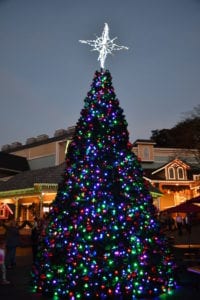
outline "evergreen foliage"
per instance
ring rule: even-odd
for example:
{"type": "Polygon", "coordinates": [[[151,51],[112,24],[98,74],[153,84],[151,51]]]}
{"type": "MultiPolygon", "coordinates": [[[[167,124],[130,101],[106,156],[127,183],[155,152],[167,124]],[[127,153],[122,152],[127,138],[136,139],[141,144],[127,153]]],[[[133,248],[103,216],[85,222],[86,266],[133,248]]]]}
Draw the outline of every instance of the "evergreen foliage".
{"type": "Polygon", "coordinates": [[[161,232],[157,216],[157,212],[146,184],[143,178],[143,170],[131,148],[125,117],[117,99],[112,84],[112,79],[108,70],[102,70],[96,72],[75,130],[75,135],[67,151],[65,172],[50,212],[47,218],[47,226],[41,238],[39,251],[33,273],[33,280],[36,291],[43,294],[71,300],[86,299],[130,299],[144,297],[151,297],[171,291],[175,284],[173,276],[174,270],[174,265],[167,239],[161,232]]]}
{"type": "Polygon", "coordinates": [[[193,111],[186,114],[184,119],[176,124],[175,126],[170,129],[152,130],[151,140],[155,142],[158,147],[171,147],[176,148],[195,149],[200,150],[200,105],[193,109],[193,111]]]}

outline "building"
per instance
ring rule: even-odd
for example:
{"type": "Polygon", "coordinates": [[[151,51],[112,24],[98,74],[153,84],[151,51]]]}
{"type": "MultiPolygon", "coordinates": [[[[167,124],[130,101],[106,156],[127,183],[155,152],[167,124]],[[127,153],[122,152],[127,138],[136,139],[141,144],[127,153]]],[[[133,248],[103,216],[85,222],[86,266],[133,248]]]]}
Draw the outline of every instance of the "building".
{"type": "Polygon", "coordinates": [[[161,211],[170,207],[175,206],[187,200],[200,195],[200,169],[199,160],[197,159],[198,151],[194,149],[166,148],[162,148],[156,147],[155,143],[149,140],[137,140],[133,146],[133,150],[141,162],[144,172],[144,177],[151,185],[159,190],[163,194],[155,199],[155,204],[158,208],[161,211]]]}
{"type": "Polygon", "coordinates": [[[4,180],[5,181],[9,178],[21,172],[28,170],[30,170],[30,168],[26,158],[19,156],[11,154],[4,152],[0,152],[0,180],[4,180]]]}
{"type": "Polygon", "coordinates": [[[26,220],[32,220],[35,215],[42,216],[45,211],[48,211],[50,203],[52,202],[55,197],[57,191],[57,187],[64,169],[64,164],[66,149],[71,139],[74,132],[74,127],[69,127],[67,130],[61,129],[55,131],[54,136],[50,138],[45,134],[40,135],[37,137],[28,138],[24,146],[20,142],[15,142],[10,145],[6,145],[2,146],[0,158],[7,157],[7,161],[11,160],[10,165],[13,163],[12,157],[17,158],[27,164],[27,168],[16,171],[15,169],[12,174],[10,172],[8,178],[7,173],[3,177],[4,160],[0,161],[0,172],[2,175],[0,178],[0,203],[7,203],[14,213],[15,217],[21,221],[26,220]]]}
{"type": "MultiPolygon", "coordinates": [[[[9,156],[15,156],[26,161],[29,168],[10,174],[6,174],[0,178],[0,203],[8,204],[14,213],[15,217],[22,221],[26,219],[31,220],[37,215],[41,216],[47,211],[56,195],[58,185],[61,180],[65,165],[65,154],[74,132],[74,127],[71,127],[66,130],[60,129],[55,132],[54,137],[50,138],[46,135],[41,135],[36,138],[28,138],[25,145],[16,142],[10,145],[3,145],[1,154],[9,156]]],[[[139,159],[144,171],[144,178],[149,182],[150,190],[154,200],[154,203],[160,211],[200,195],[200,167],[196,158],[197,151],[195,150],[168,148],[158,148],[151,140],[137,140],[133,145],[133,151],[139,159]]]]}

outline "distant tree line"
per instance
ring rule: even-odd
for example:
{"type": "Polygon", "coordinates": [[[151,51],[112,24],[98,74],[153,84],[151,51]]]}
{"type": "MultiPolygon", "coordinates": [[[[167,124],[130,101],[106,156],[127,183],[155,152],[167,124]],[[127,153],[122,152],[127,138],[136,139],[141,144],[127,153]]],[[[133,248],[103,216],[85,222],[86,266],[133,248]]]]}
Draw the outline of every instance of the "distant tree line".
{"type": "Polygon", "coordinates": [[[175,126],[170,129],[152,130],[152,134],[150,138],[155,142],[157,146],[164,147],[169,147],[186,148],[193,149],[200,148],[200,105],[198,105],[198,106],[194,108],[192,112],[188,112],[184,120],[178,122],[175,126]]]}
{"type": "Polygon", "coordinates": [[[198,153],[198,158],[200,162],[200,105],[199,105],[195,107],[194,106],[193,110],[184,114],[185,116],[182,121],[178,122],[175,126],[170,129],[152,130],[152,134],[150,138],[156,143],[156,146],[161,147],[183,148],[188,149],[196,149],[198,153]]]}

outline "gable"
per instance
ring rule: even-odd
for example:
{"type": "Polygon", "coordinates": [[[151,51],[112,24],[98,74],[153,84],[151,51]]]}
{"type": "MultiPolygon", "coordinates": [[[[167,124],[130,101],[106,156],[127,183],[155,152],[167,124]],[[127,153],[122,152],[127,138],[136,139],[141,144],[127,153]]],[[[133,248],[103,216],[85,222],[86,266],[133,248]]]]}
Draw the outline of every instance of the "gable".
{"type": "Polygon", "coordinates": [[[8,204],[4,203],[1,203],[0,206],[0,219],[7,219],[11,213],[12,216],[13,215],[13,211],[11,209],[8,204]]]}
{"type": "Polygon", "coordinates": [[[190,168],[190,166],[184,162],[179,159],[175,159],[170,162],[164,165],[158,169],[153,171],[152,173],[153,177],[159,177],[160,179],[171,180],[187,180],[187,173],[190,168]]]}

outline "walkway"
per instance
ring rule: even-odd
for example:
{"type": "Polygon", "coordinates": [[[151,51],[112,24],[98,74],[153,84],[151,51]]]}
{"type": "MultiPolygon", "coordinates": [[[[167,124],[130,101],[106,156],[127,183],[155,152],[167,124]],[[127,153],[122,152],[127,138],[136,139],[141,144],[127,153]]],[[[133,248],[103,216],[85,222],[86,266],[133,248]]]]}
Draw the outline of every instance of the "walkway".
{"type": "MultiPolygon", "coordinates": [[[[17,253],[17,264],[15,268],[7,271],[7,277],[11,282],[11,284],[6,286],[0,285],[0,299],[4,300],[12,300],[16,299],[25,300],[47,300],[47,298],[42,296],[38,294],[33,294],[31,290],[31,278],[30,274],[31,270],[32,255],[30,247],[24,247],[22,248],[18,248],[17,253]]],[[[194,262],[183,260],[185,252],[193,252],[193,248],[188,249],[188,237],[185,232],[182,236],[178,236],[176,231],[168,234],[173,236],[175,243],[179,246],[174,247],[174,253],[177,260],[179,266],[177,274],[178,288],[174,291],[172,295],[161,295],[153,300],[188,300],[186,299],[198,300],[200,291],[200,275],[196,275],[187,271],[187,267],[194,263],[194,262]]],[[[200,244],[200,226],[198,226],[193,229],[191,236],[191,245],[196,244],[194,245],[200,244]]]]}
{"type": "Polygon", "coordinates": [[[0,285],[0,299],[4,300],[15,300],[13,299],[20,300],[38,300],[43,298],[36,294],[32,294],[31,290],[30,281],[31,279],[30,274],[32,258],[31,248],[29,247],[25,247],[27,248],[18,248],[17,251],[16,263],[17,263],[16,267],[10,270],[7,270],[7,279],[12,283],[8,285],[0,285]]]}

